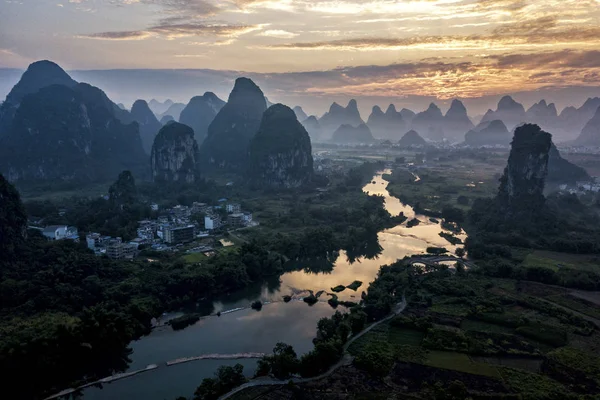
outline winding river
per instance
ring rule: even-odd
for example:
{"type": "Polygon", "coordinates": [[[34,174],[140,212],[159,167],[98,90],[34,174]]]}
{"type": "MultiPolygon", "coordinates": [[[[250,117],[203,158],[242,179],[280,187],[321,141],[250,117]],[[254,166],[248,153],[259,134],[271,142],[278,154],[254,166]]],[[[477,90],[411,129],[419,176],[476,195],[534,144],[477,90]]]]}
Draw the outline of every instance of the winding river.
{"type": "Polygon", "coordinates": [[[347,289],[338,295],[341,300],[359,301],[361,293],[376,276],[380,266],[391,263],[408,255],[424,253],[428,246],[444,247],[451,251],[456,248],[438,235],[442,229],[439,223],[434,223],[422,215],[416,215],[413,209],[390,195],[386,189],[387,183],[382,176],[391,171],[381,171],[362,190],[368,194],[385,196],[385,209],[394,216],[402,212],[410,219],[417,217],[422,224],[408,229],[405,223],[379,233],[378,238],[382,250],[377,259],[361,258],[351,264],[345,253],[341,252],[331,273],[312,273],[304,270],[287,273],[274,280],[231,295],[213,303],[214,311],[224,311],[239,308],[244,309],[214,317],[208,317],[181,331],[175,331],[166,326],[157,328],[149,335],[131,344],[133,350],[129,371],[141,370],[155,363],[159,368],[107,384],[103,388],[91,387],[83,392],[85,400],[134,399],[157,400],[172,400],[180,396],[190,397],[203,378],[212,376],[219,365],[243,364],[248,376],[253,375],[257,359],[227,360],[202,360],[166,367],[165,362],[180,358],[198,356],[205,354],[270,353],[277,342],[292,344],[299,355],[312,350],[318,319],[332,315],[334,311],[327,303],[328,296],[324,294],[316,304],[309,306],[299,299],[310,290],[316,293],[322,290],[329,292],[337,285],[348,285],[357,279],[364,283],[356,292],[347,289]],[[258,311],[247,308],[255,299],[270,303],[258,311]],[[288,303],[280,301],[283,295],[293,295],[295,299],[288,303]]]}

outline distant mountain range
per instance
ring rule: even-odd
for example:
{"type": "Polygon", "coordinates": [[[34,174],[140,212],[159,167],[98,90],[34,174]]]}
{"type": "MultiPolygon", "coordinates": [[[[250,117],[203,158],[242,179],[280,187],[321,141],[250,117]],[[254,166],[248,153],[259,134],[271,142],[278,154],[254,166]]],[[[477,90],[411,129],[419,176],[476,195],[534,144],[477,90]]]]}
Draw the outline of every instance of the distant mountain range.
{"type": "MultiPolygon", "coordinates": [[[[357,100],[352,98],[345,107],[334,102],[322,117],[310,116],[299,105],[293,109],[279,104],[271,105],[258,85],[250,78],[238,78],[226,103],[211,92],[192,97],[188,104],[171,101],[136,100],[128,112],[122,104],[117,105],[99,88],[75,80],[57,65],[49,61],[40,61],[32,64],[9,93],[0,107],[0,169],[11,181],[28,180],[80,180],[93,181],[113,178],[126,169],[138,174],[148,176],[151,152],[154,177],[192,182],[197,178],[197,172],[221,171],[248,174],[252,143],[253,169],[269,164],[264,160],[279,160],[282,166],[300,163],[308,165],[306,135],[314,142],[345,144],[369,144],[385,140],[405,146],[423,146],[432,142],[461,143],[472,146],[508,145],[513,136],[511,131],[522,124],[533,122],[554,133],[554,141],[559,142],[567,136],[575,146],[600,146],[600,98],[589,98],[580,108],[568,107],[559,114],[554,104],[542,100],[527,109],[510,96],[501,97],[495,110],[489,110],[475,127],[462,100],[454,99],[445,115],[437,104],[431,102],[425,111],[417,112],[404,108],[398,111],[392,103],[384,110],[374,106],[366,124],[361,116],[357,100]],[[164,141],[159,153],[153,152],[159,131],[166,132],[186,132],[185,140],[164,141]],[[285,139],[262,154],[256,145],[280,136],[293,139],[288,144],[285,139]],[[279,120],[291,131],[275,129],[279,120]],[[253,140],[263,125],[260,141],[253,140]],[[179,151],[183,142],[187,145],[185,154],[179,151]],[[190,167],[186,160],[194,158],[194,166],[190,167]],[[265,120],[266,110],[272,108],[269,118],[265,120]]],[[[293,177],[290,167],[283,167],[260,175],[272,186],[289,187],[309,181],[309,174],[293,177]]],[[[552,153],[557,170],[566,169],[571,178],[586,172],[568,166],[557,151],[552,153]]]]}
{"type": "MultiPolygon", "coordinates": [[[[534,123],[553,134],[554,142],[567,143],[580,146],[600,146],[599,117],[594,117],[600,107],[600,98],[590,98],[580,108],[568,107],[559,115],[555,105],[542,100],[535,104],[527,110],[510,96],[504,96],[499,102],[495,110],[488,110],[476,128],[468,115],[467,109],[462,101],[454,99],[445,115],[435,103],[431,103],[426,110],[416,113],[405,108],[398,112],[393,104],[389,105],[385,114],[379,106],[374,106],[366,124],[375,139],[398,141],[407,130],[414,130],[422,137],[433,142],[446,141],[452,143],[464,142],[470,145],[508,145],[516,127],[525,123],[534,123]]],[[[358,108],[358,102],[352,99],[345,108],[334,102],[330,107],[329,111],[316,121],[316,116],[302,121],[309,132],[319,132],[318,136],[311,134],[313,140],[325,142],[331,140],[333,133],[343,126],[357,128],[364,123],[358,108]]],[[[300,117],[306,115],[301,107],[296,107],[296,114],[300,117]]]]}

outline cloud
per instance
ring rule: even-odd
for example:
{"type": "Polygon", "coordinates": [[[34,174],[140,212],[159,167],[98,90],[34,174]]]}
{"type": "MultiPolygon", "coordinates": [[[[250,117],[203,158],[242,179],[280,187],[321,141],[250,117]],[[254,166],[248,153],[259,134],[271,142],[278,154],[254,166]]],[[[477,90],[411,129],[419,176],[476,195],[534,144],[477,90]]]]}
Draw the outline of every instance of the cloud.
{"type": "Polygon", "coordinates": [[[527,0],[478,0],[476,4],[476,8],[480,10],[487,10],[485,11],[494,10],[500,10],[512,12],[517,12],[523,10],[527,5],[527,0]]]}
{"type": "Polygon", "coordinates": [[[258,35],[263,36],[279,38],[292,38],[298,36],[298,34],[283,30],[265,30],[258,35]]]}
{"type": "MultiPolygon", "coordinates": [[[[160,7],[160,14],[178,14],[185,15],[189,18],[193,18],[203,16],[210,16],[216,14],[221,8],[217,6],[218,2],[207,0],[110,0],[112,4],[119,6],[124,6],[138,4],[150,5],[160,7]]],[[[81,2],[83,0],[74,0],[77,2],[81,2]]]]}
{"type": "Polygon", "coordinates": [[[147,38],[152,35],[146,31],[117,31],[113,32],[103,32],[85,35],[80,35],[76,38],[96,39],[103,40],[142,40],[147,38]]]}
{"type": "Polygon", "coordinates": [[[162,24],[151,27],[145,30],[102,32],[83,35],[79,35],[78,38],[110,40],[142,40],[154,36],[172,39],[181,37],[200,36],[236,37],[250,32],[262,29],[263,25],[233,25],[213,23],[185,23],[181,24],[162,24]]]}
{"type": "Polygon", "coordinates": [[[345,67],[321,71],[272,74],[262,74],[257,77],[283,94],[300,94],[318,96],[350,96],[393,97],[413,95],[436,97],[440,99],[448,99],[456,97],[469,98],[527,90],[533,90],[550,85],[559,87],[583,85],[598,85],[597,78],[600,74],[600,51],[564,50],[523,54],[508,54],[476,58],[470,61],[459,60],[455,61],[432,59],[386,65],[371,65],[352,67],[345,67]]]}
{"type": "Polygon", "coordinates": [[[578,51],[569,49],[559,51],[542,53],[518,54],[509,54],[488,56],[487,59],[495,61],[496,66],[502,68],[536,69],[541,68],[549,69],[564,68],[600,68],[600,51],[596,50],[584,51],[578,51]]]}
{"type": "MultiPolygon", "coordinates": [[[[211,21],[206,18],[222,11],[222,3],[215,0],[113,0],[114,4],[121,6],[135,4],[153,5],[160,7],[160,17],[158,22],[144,29],[128,31],[110,31],[79,35],[78,38],[109,40],[141,40],[152,37],[160,37],[168,39],[193,36],[209,36],[233,38],[254,31],[263,29],[266,24],[241,24],[211,21]]],[[[224,45],[232,43],[231,39],[226,41],[212,42],[208,44],[224,45]]],[[[286,36],[290,38],[294,36],[286,36]]]]}
{"type": "Polygon", "coordinates": [[[482,48],[487,49],[497,47],[501,48],[512,47],[535,47],[541,45],[563,45],[584,43],[590,45],[600,43],[600,27],[596,25],[577,25],[562,27],[558,27],[556,17],[543,17],[537,19],[506,24],[495,28],[490,34],[417,36],[404,38],[376,37],[351,38],[338,40],[307,42],[298,42],[270,45],[265,48],[283,50],[333,50],[356,51],[393,50],[405,48],[426,48],[440,50],[473,49],[482,48]]]}

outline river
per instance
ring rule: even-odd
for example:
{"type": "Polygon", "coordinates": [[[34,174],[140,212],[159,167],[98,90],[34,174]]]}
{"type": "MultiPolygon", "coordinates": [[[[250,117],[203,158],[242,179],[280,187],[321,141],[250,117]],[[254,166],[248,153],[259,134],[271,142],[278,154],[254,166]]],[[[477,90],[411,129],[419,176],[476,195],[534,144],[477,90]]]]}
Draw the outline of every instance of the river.
{"type": "Polygon", "coordinates": [[[157,369],[105,385],[102,389],[93,387],[84,391],[84,400],[133,399],[158,400],[173,400],[179,396],[190,397],[203,378],[212,376],[219,365],[241,363],[249,377],[254,373],[257,359],[235,360],[203,360],[166,367],[165,362],[179,358],[218,353],[225,354],[254,352],[269,353],[277,342],[284,342],[293,346],[299,355],[311,350],[318,320],[331,315],[335,311],[327,304],[328,295],[322,295],[318,303],[310,306],[300,300],[293,300],[287,304],[281,301],[283,295],[293,295],[300,299],[309,289],[316,293],[322,290],[330,292],[332,287],[349,284],[356,280],[362,281],[363,285],[355,292],[347,289],[338,295],[341,300],[359,301],[361,293],[376,276],[380,266],[392,263],[408,255],[424,253],[428,246],[444,247],[453,252],[455,247],[439,236],[442,229],[439,223],[432,223],[427,216],[416,215],[413,209],[391,196],[386,189],[387,183],[382,176],[391,171],[383,171],[375,176],[362,190],[368,194],[385,196],[385,209],[394,216],[402,212],[410,219],[417,217],[422,224],[408,229],[405,223],[379,233],[378,238],[382,250],[377,259],[360,258],[351,264],[344,252],[340,252],[331,273],[312,273],[304,270],[286,273],[277,280],[253,287],[216,301],[213,305],[215,311],[223,311],[248,306],[255,300],[273,303],[264,305],[260,312],[248,308],[216,317],[207,317],[182,331],[174,331],[168,326],[157,328],[149,335],[131,344],[132,350],[130,371],[142,369],[151,364],[160,365],[157,369]]]}

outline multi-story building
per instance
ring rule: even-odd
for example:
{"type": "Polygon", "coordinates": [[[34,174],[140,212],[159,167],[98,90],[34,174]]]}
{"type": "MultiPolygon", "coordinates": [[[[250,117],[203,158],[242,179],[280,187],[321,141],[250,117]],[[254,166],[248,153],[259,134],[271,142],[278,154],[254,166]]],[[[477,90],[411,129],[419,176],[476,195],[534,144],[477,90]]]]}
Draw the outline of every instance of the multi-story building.
{"type": "Polygon", "coordinates": [[[244,218],[244,214],[240,213],[236,213],[228,215],[228,225],[232,227],[232,228],[241,227],[245,225],[244,218]]]}
{"type": "Polygon", "coordinates": [[[213,230],[218,229],[222,226],[222,222],[220,216],[216,214],[212,214],[214,215],[209,215],[205,216],[205,229],[209,230],[213,230]]]}
{"type": "Polygon", "coordinates": [[[192,206],[192,213],[194,214],[203,213],[207,213],[210,208],[206,203],[194,202],[192,206]]]}
{"type": "Polygon", "coordinates": [[[178,205],[169,210],[171,215],[176,219],[180,219],[189,218],[191,214],[191,209],[186,206],[178,205]]]}
{"type": "Polygon", "coordinates": [[[117,238],[111,238],[106,246],[106,255],[110,258],[116,260],[127,259],[131,259],[135,258],[138,252],[137,246],[133,244],[127,243],[123,243],[121,238],[119,237],[117,238]]]}
{"type": "Polygon", "coordinates": [[[123,246],[122,239],[119,237],[111,239],[110,239],[106,247],[106,254],[109,258],[113,259],[118,260],[123,258],[123,246]]]}
{"type": "Polygon", "coordinates": [[[231,203],[226,205],[226,211],[231,214],[241,213],[241,205],[238,203],[231,203]]]}
{"type": "Polygon", "coordinates": [[[130,243],[131,244],[123,244],[122,247],[122,258],[125,259],[132,259],[136,257],[138,253],[138,246],[130,243]]]}
{"type": "Polygon", "coordinates": [[[98,247],[102,247],[100,245],[102,240],[102,236],[98,233],[88,233],[90,234],[86,235],[86,239],[87,247],[92,250],[96,250],[98,247]]]}
{"type": "Polygon", "coordinates": [[[164,239],[166,243],[173,244],[186,243],[194,240],[194,226],[192,225],[181,227],[172,227],[165,229],[164,234],[164,239]]]}

